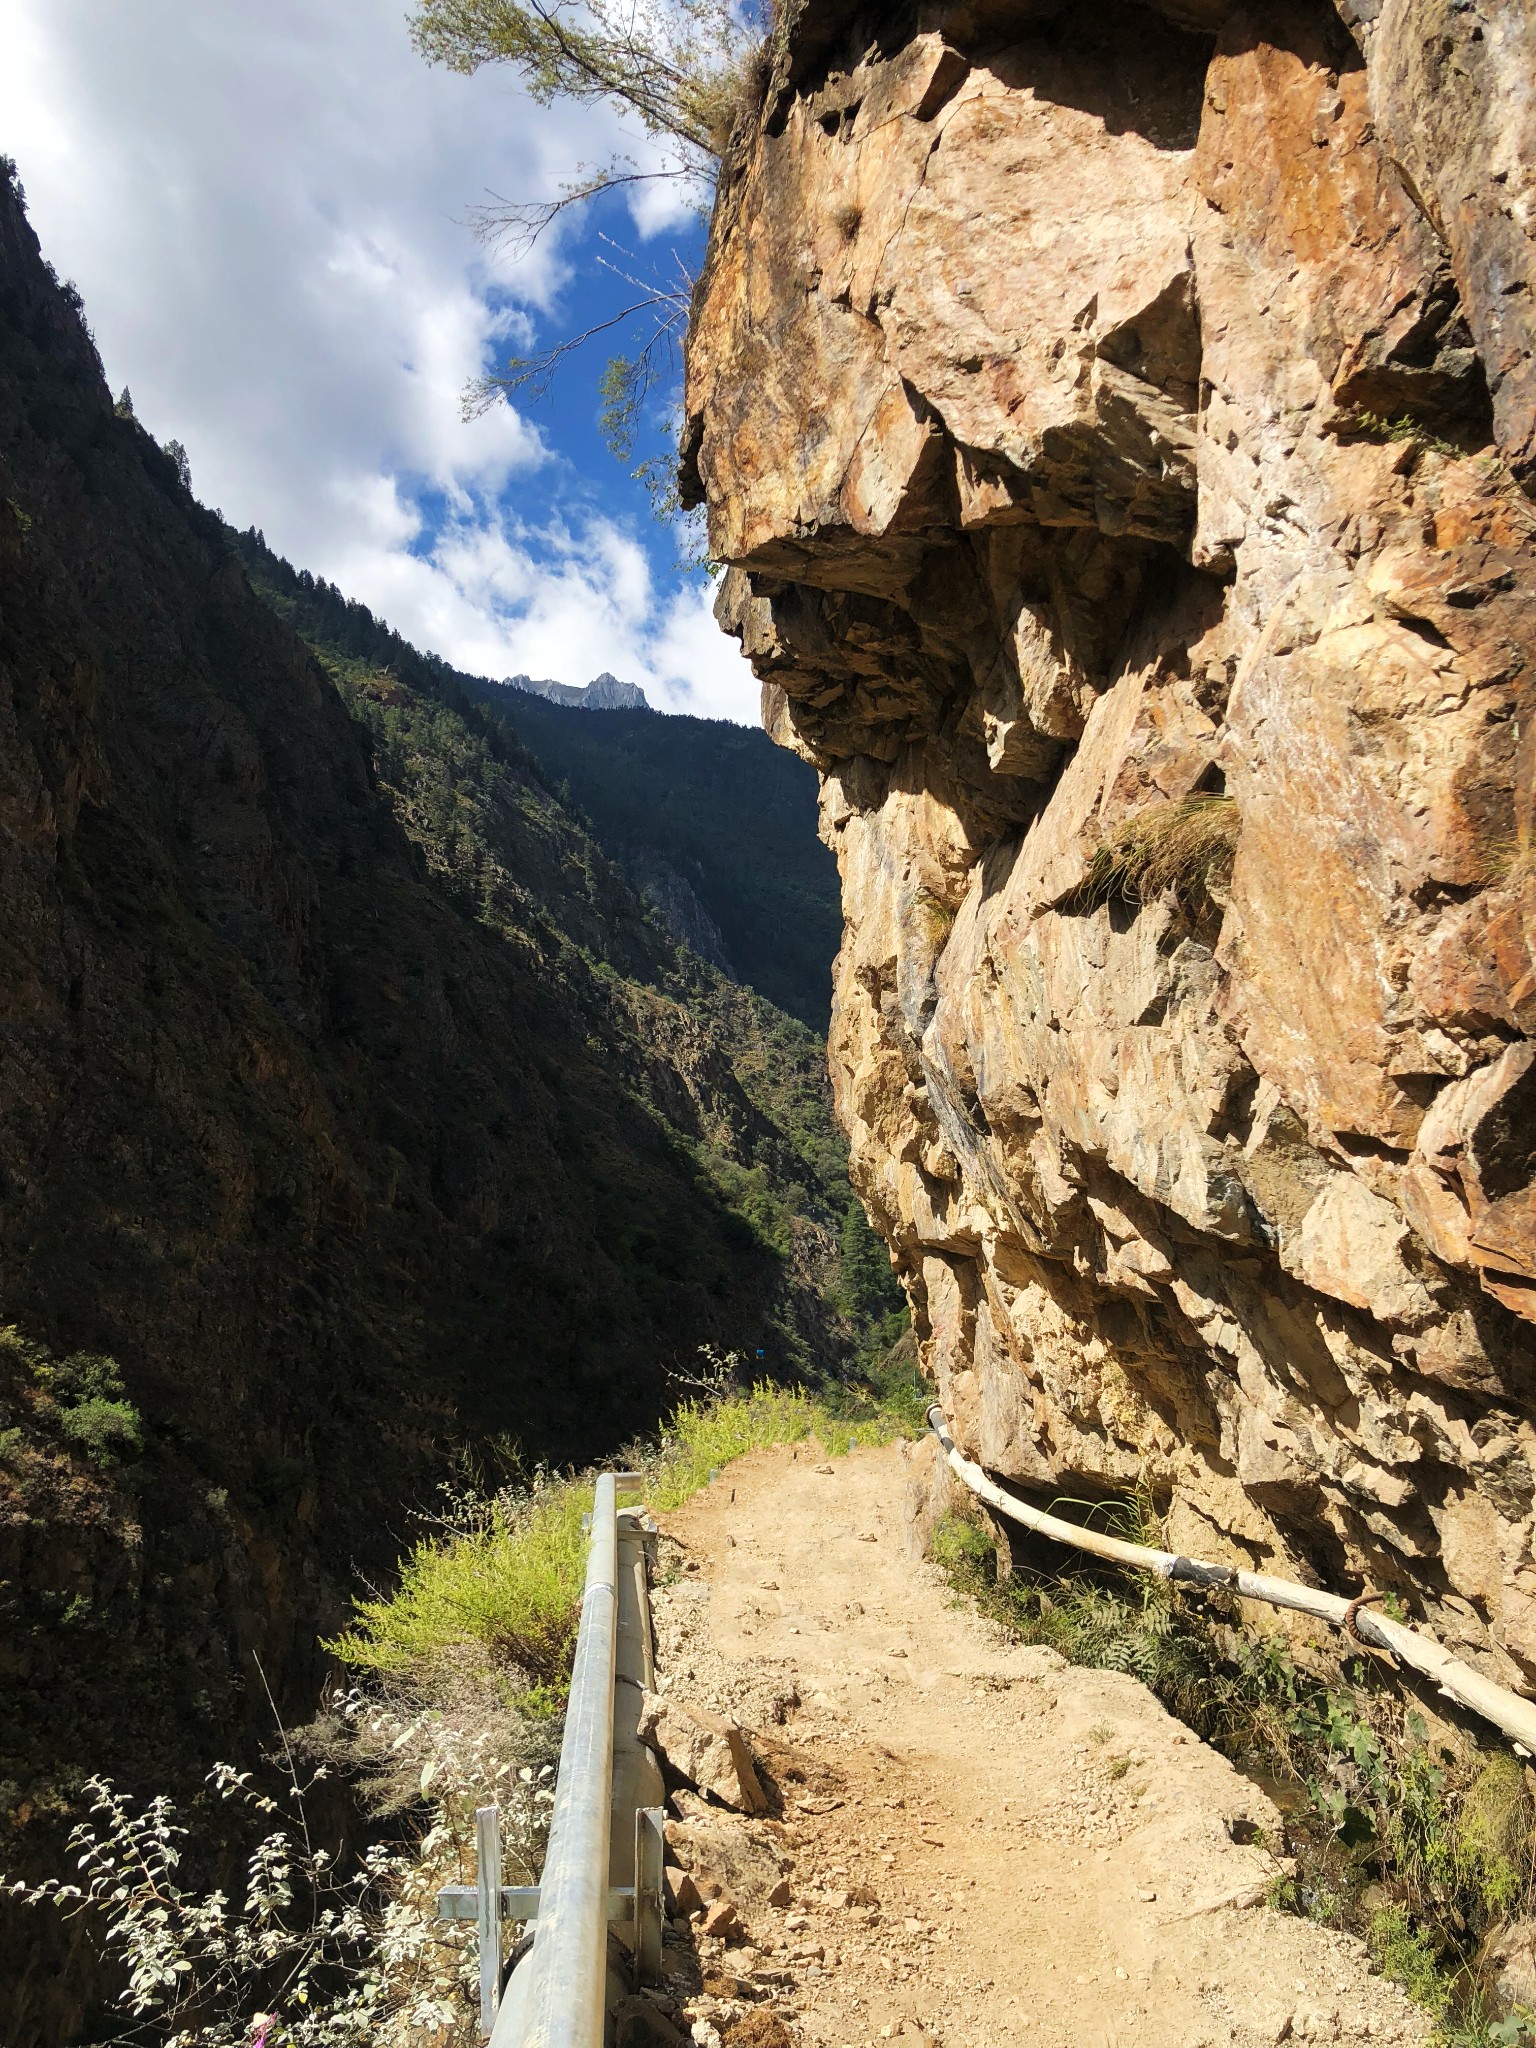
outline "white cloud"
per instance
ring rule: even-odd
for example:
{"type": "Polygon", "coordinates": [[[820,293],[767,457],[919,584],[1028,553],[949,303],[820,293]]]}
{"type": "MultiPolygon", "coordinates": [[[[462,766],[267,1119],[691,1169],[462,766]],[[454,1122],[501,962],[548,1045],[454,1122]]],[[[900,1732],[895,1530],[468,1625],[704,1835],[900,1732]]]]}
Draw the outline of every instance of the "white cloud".
{"type": "MultiPolygon", "coordinates": [[[[547,191],[626,140],[605,114],[533,106],[496,70],[468,79],[424,66],[408,44],[400,0],[0,0],[0,144],[18,159],[45,252],[80,285],[108,372],[152,431],[187,445],[197,494],[457,664],[497,675],[518,668],[580,682],[604,667],[647,684],[659,701],[741,718],[755,717],[755,684],[691,592],[657,586],[638,540],[591,510],[593,493],[555,450],[558,433],[502,405],[468,428],[460,421],[459,396],[565,282],[557,236],[513,269],[472,238],[464,217],[479,197],[547,191]],[[574,507],[552,525],[547,508],[564,500],[574,507]],[[512,507],[536,496],[540,519],[512,507]]],[[[655,234],[678,220],[674,190],[637,187],[636,232],[655,234]]]]}
{"type": "Polygon", "coordinates": [[[409,552],[408,510],[382,479],[353,526],[357,536],[332,574],[343,589],[356,594],[418,644],[434,648],[467,671],[497,677],[515,673],[583,681],[605,669],[642,685],[658,708],[745,722],[756,721],[758,685],[733,643],[721,634],[710,613],[714,591],[700,579],[671,592],[657,590],[645,553],[630,534],[597,515],[578,527],[527,527],[507,513],[476,504],[471,516],[449,520],[437,536],[430,559],[409,552]]]}

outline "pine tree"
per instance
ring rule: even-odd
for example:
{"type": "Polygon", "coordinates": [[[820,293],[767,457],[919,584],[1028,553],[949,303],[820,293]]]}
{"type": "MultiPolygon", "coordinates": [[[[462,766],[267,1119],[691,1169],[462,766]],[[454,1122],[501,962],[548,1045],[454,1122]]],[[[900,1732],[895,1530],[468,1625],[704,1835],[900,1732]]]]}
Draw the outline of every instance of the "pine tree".
{"type": "Polygon", "coordinates": [[[183,489],[190,494],[192,487],[190,465],[186,450],[179,440],[172,439],[163,444],[163,452],[174,465],[178,479],[183,489]]]}

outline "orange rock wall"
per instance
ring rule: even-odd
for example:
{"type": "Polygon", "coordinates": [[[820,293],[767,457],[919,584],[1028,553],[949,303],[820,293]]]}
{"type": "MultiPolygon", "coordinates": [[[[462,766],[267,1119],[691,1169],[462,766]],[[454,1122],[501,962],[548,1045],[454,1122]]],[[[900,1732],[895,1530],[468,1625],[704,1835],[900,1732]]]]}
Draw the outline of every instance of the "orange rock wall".
{"type": "Polygon", "coordinates": [[[965,1446],[995,1470],[1048,1491],[1120,1487],[1146,1471],[1170,1499],[1172,1538],[1189,1549],[1411,1591],[1453,1640],[1510,1678],[1536,1673],[1532,1360],[1536,1328],[1536,864],[1532,806],[1536,753],[1536,11],[1527,0],[987,1],[872,8],[805,0],[784,10],[761,109],[741,122],[726,166],[690,337],[684,493],[707,505],[713,554],[731,564],[719,610],[758,668],[768,730],[817,764],[846,907],[830,1051],[858,1184],[909,1289],[927,1362],[965,1446]],[[1142,859],[1183,832],[1194,850],[1170,881],[1142,859]]]}

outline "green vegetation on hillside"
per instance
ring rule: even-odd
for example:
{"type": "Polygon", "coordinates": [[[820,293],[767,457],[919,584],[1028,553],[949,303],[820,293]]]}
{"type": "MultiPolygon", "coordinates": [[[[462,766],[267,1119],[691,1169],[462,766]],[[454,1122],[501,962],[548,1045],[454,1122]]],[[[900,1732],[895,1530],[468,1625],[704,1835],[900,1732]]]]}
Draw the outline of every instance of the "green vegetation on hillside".
{"type": "Polygon", "coordinates": [[[525,773],[577,814],[613,861],[639,885],[659,861],[691,890],[719,930],[734,973],[784,1011],[824,1034],[830,999],[830,969],[842,931],[835,860],[816,835],[817,785],[814,771],[754,729],[717,721],[639,711],[588,711],[562,706],[463,672],[412,646],[360,604],[274,555],[257,532],[228,533],[259,592],[310,645],[332,662],[355,661],[464,716],[484,735],[489,712],[525,773]]]}
{"type": "Polygon", "coordinates": [[[817,779],[811,766],[776,746],[759,730],[712,720],[634,711],[584,712],[493,685],[473,685],[481,700],[506,718],[589,820],[596,835],[621,866],[642,849],[657,853],[687,882],[719,929],[734,971],[781,1008],[824,1033],[830,1000],[830,969],[842,932],[835,859],[817,838],[817,779]]]}
{"type": "MultiPolygon", "coordinates": [[[[333,588],[273,556],[257,533],[230,534],[260,594],[312,647],[373,740],[377,776],[430,873],[472,917],[512,944],[550,992],[587,1020],[589,1045],[650,1108],[668,1142],[678,1146],[781,1274],[766,1348],[747,1328],[728,1333],[777,1370],[820,1376],[870,1365],[904,1327],[904,1308],[884,1251],[848,1188],[846,1146],[832,1119],[823,1043],[805,1024],[680,946],[638,898],[501,710],[507,694],[420,652],[333,588]]],[[[659,810],[656,845],[717,850],[748,882],[704,898],[710,907],[735,900],[736,930],[752,930],[751,890],[771,901],[775,870],[728,837],[729,816],[753,818],[747,787],[758,783],[757,819],[774,818],[788,869],[809,850],[831,866],[814,835],[814,792],[759,776],[749,759],[760,748],[771,768],[802,769],[759,733],[705,721],[565,710],[518,694],[517,703],[590,728],[598,737],[577,751],[600,761],[607,733],[680,731],[682,744],[640,742],[600,779],[638,832],[671,747],[683,762],[677,786],[733,789],[692,839],[659,810]]],[[[671,1215],[614,1229],[610,1247],[637,1287],[709,1271],[709,1252],[671,1215]]]]}
{"type": "MultiPolygon", "coordinates": [[[[769,1315],[775,1369],[815,1376],[837,1371],[894,1302],[888,1271],[883,1302],[844,1288],[839,1260],[847,1200],[846,1151],[831,1117],[822,1046],[812,1033],[673,943],[497,724],[469,703],[458,709],[408,689],[394,676],[320,646],[321,657],[352,710],[373,734],[379,779],[428,869],[467,911],[520,951],[587,1030],[589,1045],[651,1112],[668,1141],[681,1147],[755,1244],[782,1272],[769,1315]],[[810,1317],[802,1282],[809,1274],[820,1297],[820,1313],[810,1317]]],[[[709,1280],[713,1251],[674,1213],[659,1211],[650,1221],[620,1225],[611,1247],[641,1294],[656,1278],[709,1280]]]]}
{"type": "MultiPolygon", "coordinates": [[[[257,534],[231,535],[261,596],[307,640],[371,737],[378,779],[431,876],[472,916],[514,946],[551,994],[585,1020],[589,1045],[650,1111],[781,1276],[769,1314],[770,1345],[745,1328],[728,1333],[776,1370],[820,1377],[870,1365],[901,1332],[905,1312],[885,1253],[848,1189],[846,1147],[833,1122],[822,1041],[800,1021],[680,946],[642,903],[500,710],[505,694],[411,647],[360,605],[273,556],[257,534]]],[[[646,730],[683,729],[694,781],[707,782],[710,761],[735,763],[716,778],[746,801],[748,741],[775,763],[799,769],[760,733],[649,714],[569,712],[520,695],[517,701],[607,734],[634,719],[646,730]]],[[[609,1246],[642,1295],[661,1280],[708,1276],[712,1255],[676,1214],[657,1215],[654,1224],[617,1224],[609,1246]]],[[[814,837],[814,802],[797,819],[791,784],[759,799],[759,813],[775,815],[784,844],[829,859],[814,837]]],[[[645,747],[606,777],[642,824],[647,775],[668,757],[645,747]]],[[[745,853],[729,854],[724,803],[708,828],[745,875],[755,872],[745,853]]],[[[759,863],[753,886],[771,896],[773,872],[759,863]]]]}

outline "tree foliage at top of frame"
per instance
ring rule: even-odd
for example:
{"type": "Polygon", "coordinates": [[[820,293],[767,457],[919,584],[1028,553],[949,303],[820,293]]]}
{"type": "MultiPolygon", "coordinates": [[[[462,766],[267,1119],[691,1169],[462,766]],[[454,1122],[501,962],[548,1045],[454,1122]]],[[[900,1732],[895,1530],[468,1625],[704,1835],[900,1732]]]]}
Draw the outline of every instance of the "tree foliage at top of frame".
{"type": "Polygon", "coordinates": [[[467,74],[492,61],[513,63],[535,101],[607,102],[635,112],[648,132],[680,143],[692,159],[688,169],[704,178],[724,148],[746,71],[766,27],[766,8],[733,6],[729,0],[532,0],[425,0],[412,19],[413,42],[428,60],[467,74]]]}
{"type": "MultiPolygon", "coordinates": [[[[619,152],[597,166],[585,166],[550,199],[523,200],[500,197],[472,210],[477,232],[489,243],[524,256],[559,216],[607,193],[659,182],[679,183],[703,209],[712,194],[717,167],[739,108],[760,71],[773,0],[423,0],[410,22],[415,47],[429,61],[467,75],[490,63],[511,63],[536,103],[605,104],[632,115],[662,148],[659,161],[644,165],[619,152]]],[[[624,329],[636,337],[632,352],[611,359],[602,387],[604,437],[619,460],[630,457],[646,399],[675,371],[677,345],[686,323],[692,277],[679,262],[668,275],[638,275],[634,258],[604,237],[609,249],[595,260],[632,294],[616,313],[471,383],[463,397],[468,419],[519,389],[541,396],[568,357],[598,336],[624,329]]],[[[670,461],[653,461],[634,472],[646,484],[663,520],[674,517],[670,461]]]]}

